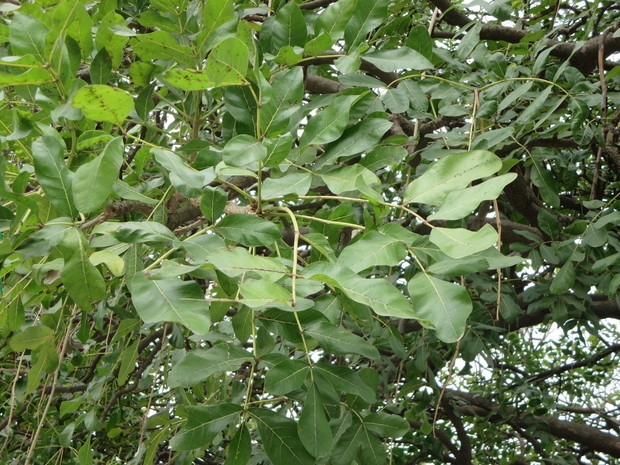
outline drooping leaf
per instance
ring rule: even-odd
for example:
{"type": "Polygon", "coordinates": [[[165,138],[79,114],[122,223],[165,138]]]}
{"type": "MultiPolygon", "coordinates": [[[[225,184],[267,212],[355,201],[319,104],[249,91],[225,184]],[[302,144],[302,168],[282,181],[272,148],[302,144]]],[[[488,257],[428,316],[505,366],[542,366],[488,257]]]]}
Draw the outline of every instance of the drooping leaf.
{"type": "Polygon", "coordinates": [[[247,47],[242,41],[235,37],[230,37],[219,43],[212,51],[209,56],[205,65],[205,71],[207,75],[216,87],[231,85],[240,85],[244,83],[248,67],[248,57],[249,53],[247,47]]]}
{"type": "Polygon", "coordinates": [[[86,213],[91,212],[101,207],[105,202],[113,190],[114,183],[118,178],[118,171],[122,165],[124,147],[123,142],[121,137],[117,137],[108,143],[101,154],[91,161],[81,166],[77,170],[73,179],[72,187],[75,204],[79,211],[86,213]]]}
{"type": "Polygon", "coordinates": [[[568,292],[575,282],[576,276],[576,271],[574,266],[571,260],[570,260],[560,267],[552,281],[550,287],[550,291],[554,294],[559,295],[568,292]]]}
{"type": "Polygon", "coordinates": [[[502,167],[502,162],[497,156],[490,152],[478,150],[467,152],[447,154],[433,165],[418,178],[412,181],[407,188],[404,196],[403,203],[425,203],[431,205],[440,205],[451,191],[465,188],[471,181],[492,175],[502,167]]]}
{"type": "Polygon", "coordinates": [[[172,322],[181,324],[197,334],[203,334],[208,332],[210,327],[210,318],[208,308],[208,304],[204,299],[204,294],[198,285],[193,281],[183,281],[172,278],[157,280],[150,279],[143,273],[136,273],[131,282],[130,288],[133,304],[144,323],[172,322]]]}
{"type": "Polygon", "coordinates": [[[170,439],[170,447],[174,450],[190,450],[198,448],[204,448],[210,445],[214,438],[229,424],[238,418],[243,408],[236,404],[226,402],[214,405],[194,405],[186,407],[188,419],[179,433],[170,439]]]}
{"type": "Polygon", "coordinates": [[[199,196],[204,186],[211,182],[215,177],[213,170],[196,171],[185,164],[179,156],[170,151],[157,148],[153,148],[152,152],[155,158],[167,171],[171,182],[180,192],[189,197],[195,197],[199,196]]]}
{"type": "Polygon", "coordinates": [[[405,244],[392,236],[385,235],[375,231],[371,231],[370,233],[366,234],[359,240],[349,246],[345,247],[338,258],[338,263],[349,268],[355,272],[359,272],[373,266],[383,265],[394,266],[403,260],[406,255],[405,244]]]}
{"type": "Polygon", "coordinates": [[[388,0],[378,0],[373,2],[358,1],[354,12],[350,20],[347,24],[345,30],[344,37],[347,50],[356,48],[359,44],[365,40],[367,34],[382,23],[388,13],[388,0]]]}
{"type": "Polygon", "coordinates": [[[296,3],[289,2],[279,9],[274,17],[264,22],[261,38],[264,36],[270,43],[271,49],[276,51],[285,46],[303,46],[307,38],[307,33],[304,16],[296,3]]]}
{"type": "Polygon", "coordinates": [[[209,222],[214,222],[223,214],[228,198],[225,192],[220,189],[211,187],[205,187],[203,190],[201,199],[200,208],[202,213],[209,222]]]}
{"type": "Polygon", "coordinates": [[[355,101],[359,99],[359,96],[341,96],[323,110],[318,112],[309,121],[305,128],[300,141],[300,146],[327,144],[336,140],[341,136],[345,129],[349,120],[349,114],[351,106],[355,101]]]}
{"type": "Polygon", "coordinates": [[[325,320],[319,320],[304,327],[304,334],[314,339],[320,344],[322,348],[332,353],[341,354],[357,354],[370,359],[375,359],[379,358],[379,352],[373,345],[364,339],[348,331],[325,320]]]}
{"type": "Polygon", "coordinates": [[[245,425],[241,425],[231,440],[227,450],[227,457],[224,465],[246,465],[251,457],[252,450],[250,433],[245,425]]]}
{"type": "Polygon", "coordinates": [[[270,368],[265,377],[265,390],[275,395],[283,395],[288,393],[301,387],[305,380],[310,369],[306,362],[299,360],[292,360],[286,359],[270,368]]]}
{"type": "Polygon", "coordinates": [[[256,422],[265,452],[274,465],[315,465],[315,460],[304,447],[298,436],[296,422],[271,410],[258,408],[253,408],[248,411],[256,422]]]}
{"type": "Polygon", "coordinates": [[[64,158],[64,148],[58,138],[52,136],[44,135],[33,142],[32,147],[32,155],[34,162],[35,173],[41,186],[53,205],[66,215],[76,218],[78,213],[74,204],[72,186],[73,173],[70,172],[65,163],[64,158]]]}
{"type": "Polygon", "coordinates": [[[444,281],[424,273],[418,273],[408,282],[408,288],[416,318],[430,322],[434,327],[437,337],[441,340],[448,343],[455,342],[463,335],[466,321],[473,308],[470,296],[465,288],[457,284],[444,281]]]}
{"type": "Polygon", "coordinates": [[[477,231],[471,231],[461,228],[443,228],[437,227],[433,228],[429,237],[430,241],[436,245],[447,255],[456,259],[462,258],[487,249],[493,246],[497,241],[498,235],[496,230],[490,224],[485,224],[482,228],[477,231]]]}
{"type": "Polygon", "coordinates": [[[211,349],[196,349],[191,351],[173,367],[168,376],[167,383],[169,387],[185,387],[193,385],[202,381],[213,375],[218,375],[227,371],[232,371],[236,370],[244,363],[252,359],[252,355],[245,350],[232,344],[224,343],[214,345],[211,349]]]}
{"type": "Polygon", "coordinates": [[[267,149],[262,143],[253,137],[248,135],[240,135],[233,138],[227,143],[222,152],[222,157],[225,163],[230,166],[236,166],[243,167],[254,164],[255,162],[263,160],[267,155],[267,149]]]}
{"type": "Polygon", "coordinates": [[[448,220],[460,219],[469,214],[483,201],[496,199],[501,193],[504,187],[511,182],[517,177],[516,173],[510,173],[492,178],[475,186],[456,190],[449,193],[441,204],[441,208],[435,213],[431,214],[427,219],[430,221],[441,219],[448,220]]]}
{"type": "Polygon", "coordinates": [[[432,69],[433,65],[428,59],[418,52],[408,47],[401,47],[396,49],[384,50],[378,50],[364,55],[363,58],[376,66],[383,71],[388,72],[405,69],[422,70],[432,69]]]}
{"type": "Polygon", "coordinates": [[[259,217],[247,214],[232,214],[225,217],[217,223],[216,231],[227,239],[241,243],[248,246],[267,246],[272,244],[281,237],[281,233],[275,224],[259,217]]]}
{"type": "Polygon", "coordinates": [[[139,35],[132,42],[132,47],[136,54],[144,60],[171,60],[184,65],[191,67],[196,64],[196,60],[192,52],[191,48],[185,45],[180,45],[174,38],[170,32],[160,30],[151,33],[139,35]]]}
{"type": "Polygon", "coordinates": [[[118,229],[113,233],[114,237],[120,241],[129,243],[158,242],[170,242],[176,240],[176,236],[165,226],[163,224],[152,221],[135,221],[121,223],[118,229]]]}
{"type": "Polygon", "coordinates": [[[401,416],[380,412],[378,413],[372,413],[364,417],[363,424],[369,430],[383,437],[399,438],[405,435],[411,428],[407,420],[401,416]]]}
{"type": "Polygon", "coordinates": [[[279,178],[268,178],[263,183],[261,192],[264,199],[283,196],[290,194],[295,194],[299,196],[304,195],[309,191],[312,179],[310,173],[291,173],[279,178]]]}
{"type": "Polygon", "coordinates": [[[73,97],[72,105],[76,108],[81,109],[86,117],[95,121],[102,121],[109,122],[120,125],[130,113],[134,106],[133,97],[125,91],[116,87],[99,85],[88,85],[81,88],[73,97]]]}
{"type": "Polygon", "coordinates": [[[298,424],[298,429],[300,440],[308,451],[315,457],[325,456],[330,451],[332,443],[332,432],[326,416],[320,393],[314,382],[308,390],[298,424]]]}
{"type": "Polygon", "coordinates": [[[316,364],[312,369],[315,373],[331,384],[338,390],[342,392],[359,396],[365,401],[372,404],[376,401],[376,396],[374,391],[353,371],[349,368],[342,366],[328,364],[320,362],[316,364]]]}
{"type": "Polygon", "coordinates": [[[30,326],[22,331],[12,336],[9,341],[9,345],[12,350],[16,352],[21,352],[28,349],[33,350],[53,340],[54,338],[54,333],[52,329],[46,326],[40,325],[30,326]]]}

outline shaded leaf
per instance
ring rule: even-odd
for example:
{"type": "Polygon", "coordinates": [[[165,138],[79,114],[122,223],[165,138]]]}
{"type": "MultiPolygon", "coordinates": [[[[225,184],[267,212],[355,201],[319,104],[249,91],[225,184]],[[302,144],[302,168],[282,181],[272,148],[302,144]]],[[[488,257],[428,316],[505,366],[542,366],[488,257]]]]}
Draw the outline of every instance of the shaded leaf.
{"type": "Polygon", "coordinates": [[[487,249],[493,246],[497,241],[498,235],[496,230],[490,224],[485,224],[482,228],[477,231],[471,231],[461,228],[443,228],[437,227],[433,228],[429,237],[430,241],[436,245],[447,255],[456,259],[462,258],[487,249]]]}
{"type": "Polygon", "coordinates": [[[253,246],[270,245],[277,240],[281,238],[281,233],[275,224],[266,220],[252,215],[240,214],[232,214],[225,217],[217,223],[216,231],[227,239],[249,246],[253,246]]]}
{"type": "Polygon", "coordinates": [[[243,409],[241,406],[231,403],[220,403],[216,405],[192,405],[186,407],[188,419],[179,433],[170,439],[170,446],[172,450],[190,450],[209,446],[215,437],[229,424],[237,419],[243,409]]]}

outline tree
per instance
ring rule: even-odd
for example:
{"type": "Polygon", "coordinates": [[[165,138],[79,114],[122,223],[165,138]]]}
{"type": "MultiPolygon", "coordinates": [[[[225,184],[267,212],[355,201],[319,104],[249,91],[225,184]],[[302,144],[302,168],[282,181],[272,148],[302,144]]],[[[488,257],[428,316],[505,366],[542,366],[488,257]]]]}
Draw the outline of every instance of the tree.
{"type": "Polygon", "coordinates": [[[0,209],[2,298],[0,304],[0,461],[18,464],[335,464],[620,464],[619,307],[619,98],[620,6],[612,1],[563,3],[547,0],[473,2],[381,0],[241,1],[228,0],[34,1],[2,3],[0,209]]]}

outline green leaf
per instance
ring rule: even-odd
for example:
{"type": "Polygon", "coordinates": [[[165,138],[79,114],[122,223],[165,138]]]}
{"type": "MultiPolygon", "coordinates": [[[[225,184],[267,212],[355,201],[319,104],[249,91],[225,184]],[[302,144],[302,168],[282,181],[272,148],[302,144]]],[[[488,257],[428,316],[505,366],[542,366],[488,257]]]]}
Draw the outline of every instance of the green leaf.
{"type": "Polygon", "coordinates": [[[538,96],[529,104],[523,112],[521,112],[515,123],[519,125],[526,124],[534,120],[535,118],[539,118],[541,111],[545,105],[549,104],[549,97],[553,89],[553,86],[548,86],[546,89],[539,93],[537,93],[538,96]]]}
{"type": "Polygon", "coordinates": [[[381,265],[392,266],[396,266],[404,259],[407,254],[405,244],[393,237],[375,231],[371,231],[363,236],[356,242],[344,248],[338,258],[338,263],[351,269],[356,272],[360,272],[368,268],[381,265]]]}
{"type": "Polygon", "coordinates": [[[399,318],[416,318],[415,313],[401,292],[385,279],[364,279],[349,269],[340,265],[335,265],[324,262],[314,262],[303,270],[303,274],[312,279],[321,281],[341,289],[348,297],[356,302],[369,306],[378,314],[384,316],[393,316],[399,318]]]}
{"type": "Polygon", "coordinates": [[[139,244],[145,242],[170,242],[176,240],[176,236],[165,226],[163,224],[152,221],[136,221],[134,222],[128,222],[120,223],[118,229],[112,234],[115,238],[122,242],[139,244]]]}
{"type": "Polygon", "coordinates": [[[532,183],[539,189],[542,199],[548,204],[553,207],[560,208],[559,187],[552,175],[542,164],[534,160],[530,173],[532,183]]]}
{"type": "Polygon", "coordinates": [[[170,440],[170,446],[172,450],[189,450],[208,447],[217,435],[232,422],[237,420],[243,409],[241,406],[231,403],[226,402],[215,405],[193,405],[185,407],[187,412],[188,418],[181,431],[170,440]]]}
{"type": "Polygon", "coordinates": [[[301,387],[307,377],[309,370],[307,362],[299,360],[292,360],[286,359],[270,368],[265,377],[265,390],[270,393],[276,395],[284,395],[301,387]]]}
{"type": "Polygon", "coordinates": [[[339,326],[334,325],[326,320],[320,320],[309,324],[304,327],[304,334],[316,340],[321,346],[325,350],[331,353],[347,355],[350,354],[357,354],[370,359],[378,359],[380,355],[377,349],[371,343],[339,326]]]}
{"type": "Polygon", "coordinates": [[[346,50],[352,50],[365,40],[367,34],[382,23],[388,14],[388,0],[379,0],[375,1],[358,1],[356,5],[355,12],[346,26],[344,37],[346,46],[346,50]]]}
{"type": "Polygon", "coordinates": [[[501,169],[502,163],[500,158],[490,152],[479,150],[474,151],[448,154],[435,163],[418,178],[412,181],[407,188],[403,200],[404,204],[415,202],[433,205],[439,205],[451,191],[464,188],[473,180],[489,176],[501,169]]]}
{"type": "Polygon", "coordinates": [[[194,281],[183,281],[173,278],[157,280],[148,279],[144,273],[136,273],[131,282],[130,289],[134,306],[140,317],[145,323],[172,322],[181,324],[197,334],[206,334],[210,328],[210,320],[208,308],[208,304],[204,299],[204,293],[194,281]]]}
{"type": "Polygon", "coordinates": [[[61,275],[65,287],[73,299],[83,311],[90,311],[94,310],[92,302],[104,299],[106,295],[106,284],[103,278],[99,272],[88,260],[88,256],[82,250],[82,253],[75,253],[65,264],[62,270],[61,275]]]}
{"type": "Polygon", "coordinates": [[[216,87],[216,83],[211,79],[206,70],[197,70],[189,68],[174,68],[166,71],[165,76],[166,81],[179,89],[186,91],[195,91],[204,90],[216,87]]]}
{"type": "Polygon", "coordinates": [[[358,422],[354,422],[342,435],[335,444],[331,455],[333,465],[349,465],[353,463],[361,447],[365,434],[365,430],[362,424],[358,422]]]}
{"type": "Polygon", "coordinates": [[[242,302],[249,307],[257,309],[266,308],[278,308],[283,310],[292,311],[296,309],[292,307],[292,296],[290,292],[283,287],[270,281],[264,280],[248,279],[242,282],[239,290],[243,298],[242,302]]]}
{"type": "Polygon", "coordinates": [[[271,137],[278,136],[288,128],[292,117],[299,111],[304,91],[304,75],[301,67],[295,67],[287,72],[277,74],[272,77],[273,83],[271,86],[262,80],[260,81],[262,94],[260,121],[262,134],[271,137]]]}
{"type": "Polygon", "coordinates": [[[485,200],[493,200],[498,198],[505,186],[513,181],[517,176],[516,172],[503,175],[492,178],[475,186],[462,189],[458,189],[449,193],[441,204],[441,208],[435,213],[431,214],[427,219],[431,221],[440,219],[445,220],[453,220],[462,218],[468,215],[477,208],[480,203],[485,200]]]}
{"type": "Polygon", "coordinates": [[[307,452],[299,438],[295,421],[270,410],[258,408],[252,408],[249,411],[257,424],[263,447],[266,454],[274,465],[315,465],[315,459],[307,452]]]}
{"type": "Polygon", "coordinates": [[[371,413],[364,418],[363,423],[366,428],[382,437],[397,438],[404,436],[408,432],[410,431],[410,426],[407,420],[400,416],[381,412],[379,413],[371,413]]]}
{"type": "Polygon", "coordinates": [[[383,199],[380,193],[371,187],[380,184],[379,178],[373,173],[359,164],[355,164],[334,169],[326,173],[319,173],[322,178],[332,192],[337,195],[346,193],[347,192],[358,191],[372,199],[381,202],[383,199]]]}
{"type": "Polygon", "coordinates": [[[264,144],[267,150],[267,153],[264,159],[264,167],[271,167],[279,165],[289,154],[291,150],[291,146],[293,142],[293,138],[292,134],[288,133],[275,138],[265,139],[264,144]]]}
{"type": "Polygon", "coordinates": [[[380,140],[383,135],[392,127],[392,123],[388,120],[376,118],[370,118],[362,121],[358,124],[346,130],[338,140],[331,144],[323,155],[319,159],[317,163],[317,169],[326,165],[332,165],[337,159],[368,151],[374,147],[380,140]]]}
{"type": "Polygon", "coordinates": [[[163,166],[168,172],[170,181],[177,190],[188,197],[198,197],[202,191],[203,187],[215,179],[215,175],[212,169],[197,171],[186,165],[179,156],[170,151],[157,148],[150,149],[157,162],[163,166]]]}
{"type": "Polygon", "coordinates": [[[215,250],[207,256],[207,260],[225,274],[231,277],[236,277],[246,273],[251,275],[255,274],[273,281],[280,279],[288,270],[282,263],[275,259],[271,258],[252,255],[244,248],[238,247],[232,250],[224,249],[215,250]]]}
{"type": "Polygon", "coordinates": [[[493,246],[497,241],[498,235],[496,230],[490,224],[485,224],[482,228],[477,231],[471,231],[461,228],[443,228],[437,227],[433,228],[429,237],[430,241],[441,249],[447,256],[457,259],[462,258],[487,249],[493,246]]]}
{"type": "Polygon", "coordinates": [[[353,94],[352,96],[340,96],[333,102],[323,110],[318,112],[310,119],[304,130],[299,143],[300,147],[304,147],[310,145],[320,145],[335,141],[342,135],[348,123],[351,105],[361,97],[353,94]]]}
{"type": "Polygon", "coordinates": [[[265,159],[267,155],[267,149],[262,143],[251,136],[247,135],[240,135],[233,138],[227,143],[222,152],[223,161],[230,166],[246,167],[247,166],[255,166],[256,162],[265,159]]]}
{"type": "Polygon", "coordinates": [[[347,25],[355,11],[357,4],[357,0],[340,0],[329,5],[319,16],[315,23],[315,34],[319,34],[321,30],[327,32],[330,36],[332,41],[334,42],[340,39],[347,25]]]}
{"type": "Polygon", "coordinates": [[[227,194],[220,189],[211,187],[204,187],[200,204],[200,208],[202,213],[208,221],[212,223],[216,221],[224,212],[228,198],[227,194]]]}
{"type": "Polygon", "coordinates": [[[73,199],[72,184],[73,174],[68,169],[64,161],[64,154],[65,148],[59,139],[48,135],[44,135],[33,142],[32,147],[32,155],[34,163],[35,173],[40,184],[52,204],[63,213],[74,218],[78,215],[73,199]]]}
{"type": "Polygon", "coordinates": [[[398,90],[402,90],[407,97],[409,101],[409,107],[415,111],[423,112],[428,109],[428,100],[423,90],[420,85],[411,79],[407,79],[399,83],[397,87],[398,90]]]}
{"type": "Polygon", "coordinates": [[[133,97],[128,93],[118,88],[105,85],[88,85],[81,88],[74,96],[72,102],[73,107],[81,109],[86,117],[95,121],[103,121],[121,125],[134,107],[133,97]]]}
{"type": "Polygon", "coordinates": [[[207,75],[213,82],[216,87],[231,85],[240,85],[245,83],[245,77],[248,67],[249,52],[247,46],[240,40],[235,37],[231,37],[222,41],[213,49],[208,58],[205,67],[205,71],[207,75]]]}
{"type": "Polygon", "coordinates": [[[422,25],[416,25],[409,32],[406,41],[407,46],[421,53],[425,57],[430,60],[433,55],[432,49],[433,47],[433,42],[426,27],[422,25]]]}
{"type": "Polygon", "coordinates": [[[228,23],[236,20],[234,9],[234,4],[233,0],[209,0],[204,3],[202,14],[203,22],[203,29],[199,35],[202,50],[208,50],[212,44],[216,43],[221,36],[219,32],[220,28],[228,23]]]}
{"type": "Polygon", "coordinates": [[[571,260],[568,260],[557,272],[552,281],[550,287],[550,291],[554,294],[558,295],[563,294],[569,291],[575,282],[576,276],[576,271],[574,266],[571,260]]]}
{"type": "Polygon", "coordinates": [[[456,342],[464,334],[466,321],[473,308],[471,299],[466,289],[458,284],[446,282],[431,276],[426,273],[419,273],[407,284],[413,308],[417,318],[429,322],[433,325],[438,338],[447,343],[456,342]]]}
{"type": "Polygon", "coordinates": [[[368,386],[356,373],[349,368],[344,366],[332,365],[323,362],[319,362],[312,368],[315,374],[320,376],[335,387],[338,391],[359,396],[366,402],[372,404],[376,402],[376,398],[375,391],[368,386]]]}
{"type": "Polygon", "coordinates": [[[381,70],[387,72],[391,72],[404,69],[423,70],[431,69],[434,67],[432,63],[420,53],[408,47],[400,47],[400,48],[388,50],[379,50],[363,55],[363,59],[371,63],[381,70]]]}
{"type": "Polygon", "coordinates": [[[312,179],[310,173],[304,173],[291,173],[279,178],[275,178],[271,177],[266,179],[263,183],[261,191],[262,198],[266,199],[285,196],[289,194],[295,194],[299,196],[305,195],[309,191],[312,179]]]}
{"type": "Polygon", "coordinates": [[[265,34],[269,39],[274,50],[287,46],[304,46],[307,38],[306,21],[301,11],[295,2],[288,2],[278,10],[273,20],[265,21],[261,35],[265,34]]]}
{"type": "Polygon", "coordinates": [[[206,234],[198,236],[191,237],[177,244],[186,249],[190,258],[194,261],[200,263],[205,263],[208,261],[208,257],[215,251],[219,249],[224,249],[226,252],[226,244],[220,237],[214,234],[206,234]]]}
{"type": "Polygon", "coordinates": [[[172,388],[179,387],[186,387],[191,386],[205,380],[213,375],[218,375],[228,371],[235,371],[244,363],[252,360],[252,355],[245,350],[237,346],[226,343],[215,344],[211,349],[196,349],[191,351],[173,367],[169,374],[167,382],[168,386],[172,388]]]}
{"type": "Polygon", "coordinates": [[[139,35],[132,42],[133,51],[142,59],[146,61],[151,60],[171,60],[187,66],[192,67],[196,65],[196,59],[190,47],[183,45],[179,45],[170,32],[162,31],[157,31],[151,33],[139,35]]]}
{"type": "Polygon", "coordinates": [[[232,318],[231,320],[234,332],[236,337],[240,342],[245,343],[251,335],[254,327],[254,312],[250,307],[243,305],[232,318]]]}
{"type": "Polygon", "coordinates": [[[246,465],[251,457],[252,450],[250,433],[244,423],[242,424],[237,431],[231,440],[227,449],[227,457],[224,465],[246,465]]]}
{"type": "Polygon", "coordinates": [[[46,35],[51,31],[46,25],[34,17],[20,12],[15,12],[10,22],[10,31],[9,35],[12,54],[16,56],[21,55],[37,55],[42,59],[46,59],[45,46],[46,35]]]}
{"type": "Polygon", "coordinates": [[[307,393],[299,419],[298,426],[298,431],[300,439],[304,446],[313,456],[318,457],[327,455],[331,449],[332,443],[332,434],[330,426],[327,420],[320,393],[315,383],[312,383],[307,393]]]}
{"type": "Polygon", "coordinates": [[[109,142],[104,149],[102,153],[93,160],[79,167],[75,174],[72,185],[75,204],[79,211],[89,213],[101,207],[113,191],[114,182],[118,179],[118,172],[122,164],[124,149],[123,138],[117,137],[109,142]]]}
{"type": "Polygon", "coordinates": [[[397,88],[390,88],[386,91],[382,97],[382,100],[384,104],[391,112],[396,113],[403,113],[409,109],[409,104],[408,97],[405,92],[405,91],[400,88],[396,87],[397,88]]]}
{"type": "Polygon", "coordinates": [[[218,222],[215,231],[220,234],[225,238],[249,246],[267,246],[272,244],[276,241],[281,238],[281,234],[277,226],[271,222],[253,215],[245,214],[232,214],[227,216],[218,222]]]}
{"type": "Polygon", "coordinates": [[[28,326],[22,331],[12,336],[9,341],[9,345],[12,350],[16,352],[21,352],[28,349],[35,349],[53,340],[54,338],[54,331],[46,326],[38,325],[36,326],[28,326]]]}

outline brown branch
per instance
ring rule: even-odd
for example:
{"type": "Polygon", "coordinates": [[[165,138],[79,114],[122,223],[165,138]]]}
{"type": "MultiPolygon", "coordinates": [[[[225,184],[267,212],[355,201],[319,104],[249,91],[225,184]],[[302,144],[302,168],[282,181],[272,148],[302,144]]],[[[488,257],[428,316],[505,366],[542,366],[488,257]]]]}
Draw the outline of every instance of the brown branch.
{"type": "Polygon", "coordinates": [[[337,1],[338,0],[313,0],[308,2],[304,3],[298,5],[301,10],[313,10],[319,8],[324,8],[337,1]]]}
{"type": "Polygon", "coordinates": [[[305,90],[312,94],[321,94],[338,93],[342,91],[351,87],[351,86],[341,83],[337,81],[316,75],[308,74],[305,80],[305,90]]]}
{"type": "MultiPolygon", "coordinates": [[[[620,50],[620,37],[613,37],[613,33],[604,39],[605,33],[612,33],[620,27],[620,23],[616,23],[603,34],[587,40],[583,46],[576,50],[576,44],[563,42],[551,39],[546,42],[550,47],[554,47],[550,54],[561,59],[570,60],[571,65],[586,74],[592,71],[597,65],[599,45],[603,42],[605,51],[605,58],[620,50]]],[[[528,34],[527,30],[491,24],[484,24],[480,31],[480,39],[485,40],[494,40],[512,43],[518,43],[528,34]]],[[[449,0],[429,0],[432,5],[440,9],[444,14],[443,19],[450,25],[461,27],[468,25],[471,21],[468,16],[457,7],[449,0]]],[[[446,33],[438,34],[434,30],[432,36],[445,38],[457,36],[453,33],[446,33]]],[[[618,64],[611,62],[604,65],[609,69],[618,64]]]]}
{"type": "Polygon", "coordinates": [[[465,401],[469,404],[459,408],[462,413],[470,415],[479,415],[487,417],[496,422],[512,422],[521,428],[539,428],[545,430],[554,436],[586,446],[590,449],[611,455],[613,457],[620,458],[620,437],[603,432],[597,428],[571,421],[561,420],[553,417],[529,415],[520,415],[516,408],[502,407],[488,399],[468,392],[449,390],[448,392],[453,399],[465,401]],[[511,420],[505,420],[501,415],[505,415],[511,420]]]}

